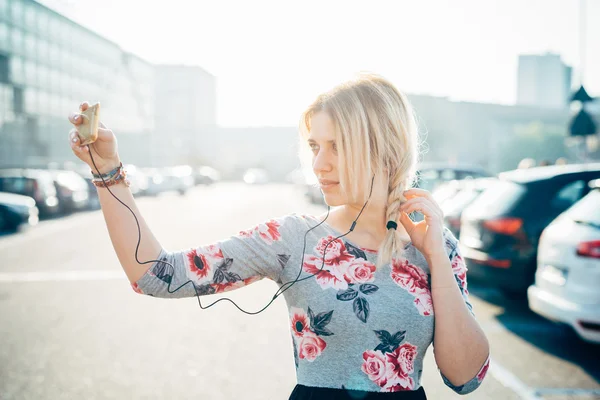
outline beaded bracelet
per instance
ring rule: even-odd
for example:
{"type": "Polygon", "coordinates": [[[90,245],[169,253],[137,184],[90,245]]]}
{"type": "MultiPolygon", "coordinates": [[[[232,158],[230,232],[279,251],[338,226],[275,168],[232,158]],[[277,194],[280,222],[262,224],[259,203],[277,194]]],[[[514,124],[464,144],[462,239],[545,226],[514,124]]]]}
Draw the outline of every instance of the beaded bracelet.
{"type": "Polygon", "coordinates": [[[99,177],[107,178],[111,177],[117,174],[119,169],[123,168],[123,165],[121,161],[120,164],[120,165],[115,168],[107,173],[99,175],[100,174],[97,174],[93,171],[91,171],[93,178],[101,178],[99,177]]]}
{"type": "Polygon", "coordinates": [[[128,188],[130,185],[130,181],[126,178],[127,176],[126,171],[120,166],[117,174],[109,179],[104,179],[104,183],[101,179],[93,179],[92,182],[96,187],[106,187],[114,185],[120,183],[122,180],[128,188]]]}

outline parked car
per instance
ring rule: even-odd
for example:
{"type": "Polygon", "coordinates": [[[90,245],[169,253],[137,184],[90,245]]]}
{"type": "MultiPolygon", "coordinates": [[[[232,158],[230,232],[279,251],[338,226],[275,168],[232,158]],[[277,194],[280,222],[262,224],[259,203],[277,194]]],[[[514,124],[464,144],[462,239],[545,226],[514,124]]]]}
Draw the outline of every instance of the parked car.
{"type": "Polygon", "coordinates": [[[96,210],[101,208],[98,196],[98,190],[92,182],[92,173],[90,168],[84,164],[82,166],[76,167],[75,172],[79,174],[85,181],[88,189],[88,210],[96,210]]]}
{"type": "Polygon", "coordinates": [[[457,192],[453,195],[441,202],[440,206],[444,215],[444,222],[446,227],[453,233],[456,238],[460,238],[460,231],[461,217],[464,210],[487,188],[494,184],[497,178],[487,178],[467,179],[456,181],[457,192]]]}
{"type": "Polygon", "coordinates": [[[53,178],[59,202],[59,206],[61,214],[66,214],[87,209],[89,206],[89,190],[88,185],[83,177],[74,171],[64,170],[49,170],[49,171],[53,178]]]}
{"type": "Polygon", "coordinates": [[[549,319],[570,325],[580,337],[587,341],[600,343],[600,179],[590,182],[591,192],[553,221],[542,233],[538,249],[537,266],[534,285],[530,286],[528,290],[529,309],[549,319]]]}
{"type": "Polygon", "coordinates": [[[162,173],[160,169],[156,168],[145,168],[141,170],[148,178],[148,185],[144,193],[145,195],[154,196],[159,194],[164,191],[164,178],[162,173]]]}
{"type": "Polygon", "coordinates": [[[195,185],[203,184],[204,185],[209,185],[218,182],[221,178],[219,172],[215,169],[211,167],[207,166],[202,166],[194,169],[194,181],[195,185]]]}
{"type": "Polygon", "coordinates": [[[129,189],[130,189],[133,196],[139,196],[143,195],[147,192],[149,184],[149,177],[145,174],[143,170],[135,165],[131,164],[124,165],[124,170],[126,171],[127,177],[130,183],[129,189]]]}
{"type": "Polygon", "coordinates": [[[33,198],[26,196],[5,192],[0,192],[0,232],[10,231],[11,232],[17,231],[23,226],[34,226],[38,224],[39,218],[39,211],[33,198]]]}
{"type": "Polygon", "coordinates": [[[269,179],[267,171],[261,168],[249,168],[244,174],[243,179],[245,183],[250,184],[264,184],[268,183],[269,179]]]}
{"type": "Polygon", "coordinates": [[[164,169],[163,174],[165,178],[165,183],[167,187],[167,190],[172,190],[177,191],[181,195],[185,195],[188,191],[194,187],[195,183],[194,179],[193,170],[191,166],[185,165],[179,165],[181,166],[168,167],[164,169]]]}
{"type": "Polygon", "coordinates": [[[33,169],[16,169],[4,169],[0,170],[0,191],[23,195],[31,197],[35,200],[41,218],[51,217],[57,215],[59,211],[59,202],[53,180],[52,176],[47,170],[33,169]]]}
{"type": "Polygon", "coordinates": [[[467,181],[468,179],[463,180],[454,180],[442,183],[437,186],[431,193],[437,203],[442,207],[446,201],[451,200],[455,195],[461,191],[464,187],[463,181],[467,181]]]}
{"type": "Polygon", "coordinates": [[[536,269],[537,250],[541,234],[551,221],[587,194],[590,190],[587,183],[591,180],[600,178],[600,163],[539,167],[505,172],[470,205],[463,211],[461,219],[460,244],[471,279],[484,281],[490,285],[498,287],[512,294],[525,295],[527,289],[533,282],[536,269]]]}

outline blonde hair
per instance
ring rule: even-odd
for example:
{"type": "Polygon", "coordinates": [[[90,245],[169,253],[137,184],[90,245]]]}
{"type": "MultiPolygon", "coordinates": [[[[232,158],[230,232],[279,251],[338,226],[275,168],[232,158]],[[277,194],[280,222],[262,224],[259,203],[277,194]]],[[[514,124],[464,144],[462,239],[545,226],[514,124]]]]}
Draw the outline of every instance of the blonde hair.
{"type": "MultiPolygon", "coordinates": [[[[387,180],[388,192],[386,210],[386,221],[395,221],[399,224],[399,205],[407,199],[401,193],[415,184],[419,150],[419,138],[415,114],[406,96],[380,75],[369,73],[360,73],[355,78],[343,83],[320,95],[303,113],[300,122],[300,134],[303,139],[307,138],[310,130],[312,116],[321,111],[326,112],[333,121],[338,152],[340,185],[343,192],[347,193],[350,201],[363,203],[368,199],[369,191],[360,189],[369,188],[374,174],[387,180]]],[[[388,263],[393,257],[403,255],[404,245],[400,236],[395,229],[389,229],[385,238],[379,249],[378,266],[388,263]]],[[[306,148],[306,139],[302,144],[306,148]]]]}

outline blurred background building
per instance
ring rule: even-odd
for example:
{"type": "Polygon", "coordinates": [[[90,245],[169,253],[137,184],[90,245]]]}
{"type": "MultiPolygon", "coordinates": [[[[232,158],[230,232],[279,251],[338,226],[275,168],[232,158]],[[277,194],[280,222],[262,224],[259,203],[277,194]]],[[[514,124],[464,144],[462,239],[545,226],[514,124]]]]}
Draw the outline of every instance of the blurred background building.
{"type": "Polygon", "coordinates": [[[518,65],[518,83],[517,104],[522,105],[561,109],[568,107],[569,99],[572,93],[571,87],[572,83],[572,68],[563,63],[559,54],[546,53],[542,55],[523,55],[519,56],[518,65]]]}
{"type": "MultiPolygon", "coordinates": [[[[102,102],[102,118],[118,135],[120,155],[127,162],[142,166],[158,167],[183,164],[212,166],[222,171],[224,178],[239,178],[239,171],[255,167],[265,167],[275,181],[300,165],[297,159],[297,126],[230,128],[216,125],[217,101],[217,78],[199,66],[153,65],[60,14],[32,0],[0,0],[0,167],[16,166],[43,167],[50,162],[75,161],[66,139],[71,127],[67,120],[68,113],[76,110],[80,101],[102,102]]],[[[563,63],[558,54],[522,55],[519,59],[516,106],[453,101],[447,98],[422,95],[408,95],[416,109],[427,146],[423,161],[457,162],[479,164],[493,173],[513,168],[525,157],[578,159],[578,153],[565,141],[570,112],[568,103],[571,86],[571,68],[563,63]]],[[[600,107],[590,106],[593,118],[598,121],[600,107]]],[[[592,159],[600,157],[597,149],[586,154],[592,159]]]]}

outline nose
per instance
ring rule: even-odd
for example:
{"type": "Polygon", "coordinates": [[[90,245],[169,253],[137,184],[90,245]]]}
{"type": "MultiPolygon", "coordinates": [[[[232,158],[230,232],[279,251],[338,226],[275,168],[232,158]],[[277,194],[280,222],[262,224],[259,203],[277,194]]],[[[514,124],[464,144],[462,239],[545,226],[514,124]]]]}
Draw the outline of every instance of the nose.
{"type": "Polygon", "coordinates": [[[313,158],[313,169],[317,177],[321,173],[327,172],[331,172],[333,168],[332,156],[326,151],[319,151],[313,158]]]}

